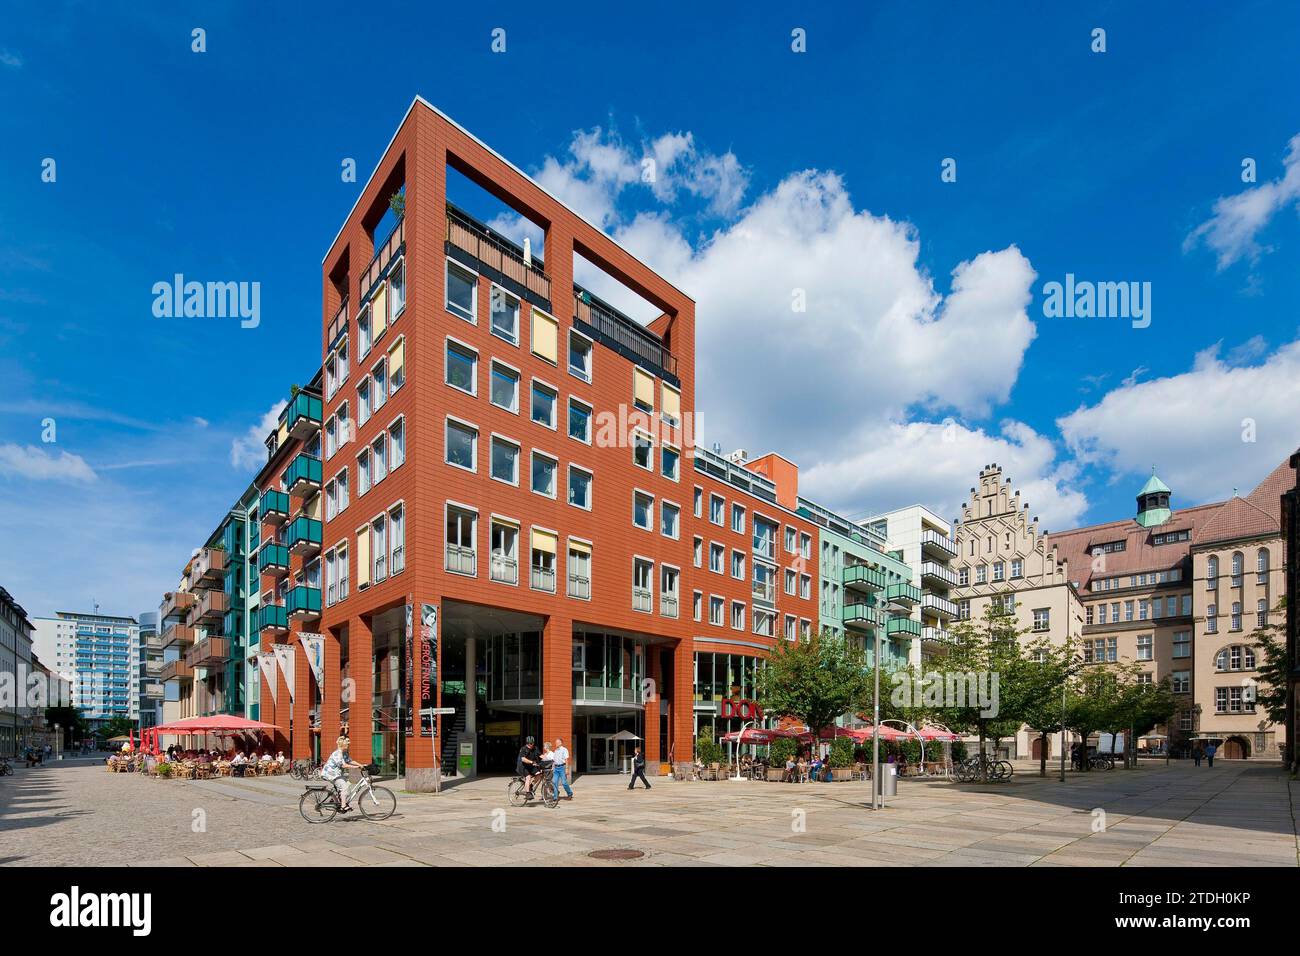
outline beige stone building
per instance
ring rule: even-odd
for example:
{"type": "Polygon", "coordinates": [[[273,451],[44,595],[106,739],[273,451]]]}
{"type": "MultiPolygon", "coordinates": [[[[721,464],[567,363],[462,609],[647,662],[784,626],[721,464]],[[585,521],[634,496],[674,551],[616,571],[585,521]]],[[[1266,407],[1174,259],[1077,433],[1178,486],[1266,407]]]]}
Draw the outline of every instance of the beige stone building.
{"type": "MultiPolygon", "coordinates": [[[[1044,636],[1057,645],[1082,636],[1085,613],[1067,561],[1030,512],[1029,505],[995,463],[981,470],[977,487],[972,487],[955,532],[958,554],[950,563],[958,582],[949,594],[957,606],[958,619],[981,620],[991,602],[1014,611],[1017,627],[1028,630],[1031,637],[1044,636]]],[[[1004,756],[1039,756],[1040,737],[1023,729],[1014,740],[1003,744],[1004,756]]],[[[1049,756],[1059,753],[1059,737],[1049,741],[1049,756]]]]}
{"type": "MultiPolygon", "coordinates": [[[[1247,496],[1183,509],[1171,508],[1172,490],[1153,474],[1137,495],[1134,517],[1050,534],[1043,531],[996,464],[983,469],[955,533],[960,553],[953,563],[959,582],[953,593],[961,617],[980,618],[989,601],[1013,601],[1018,624],[1055,641],[1076,638],[1085,663],[1136,661],[1146,682],[1169,680],[1179,706],[1172,723],[1153,732],[1167,735],[1174,746],[1214,739],[1223,757],[1277,757],[1285,733],[1254,708],[1253,688],[1260,660],[1253,632],[1267,623],[1284,623],[1273,611],[1285,590],[1280,496],[1297,482],[1295,468],[1284,462],[1247,496]]],[[[1015,756],[1037,756],[1037,741],[1024,732],[1016,740],[1015,756]]]]}

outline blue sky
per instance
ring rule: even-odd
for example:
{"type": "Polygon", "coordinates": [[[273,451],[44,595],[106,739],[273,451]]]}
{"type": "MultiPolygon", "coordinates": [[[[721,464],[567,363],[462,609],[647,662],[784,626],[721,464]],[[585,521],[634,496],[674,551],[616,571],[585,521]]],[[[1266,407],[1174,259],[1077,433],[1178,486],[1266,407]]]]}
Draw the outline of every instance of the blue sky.
{"type": "Polygon", "coordinates": [[[364,180],[416,93],[424,96],[653,264],[698,300],[702,432],[725,447],[782,451],[802,464],[806,492],[855,516],[919,500],[951,518],[983,462],[1000,461],[1050,529],[1123,516],[1153,463],[1184,505],[1246,491],[1300,442],[1298,339],[1300,123],[1290,91],[1300,7],[1247,3],[1199,6],[1193,18],[1182,4],[864,4],[853,10],[750,4],[743,19],[697,5],[495,5],[491,11],[444,11],[427,4],[318,5],[311,19],[268,4],[53,4],[8,15],[0,34],[0,470],[0,581],[34,614],[98,603],[114,614],[149,610],[251,477],[261,423],[291,384],[309,379],[319,335],[320,259],[361,186],[341,181],[341,160],[354,157],[364,180]],[[193,279],[261,282],[261,323],[153,317],[151,287],[179,272],[193,279]],[[1043,286],[1070,273],[1089,281],[1151,283],[1151,322],[1045,317],[1043,286]],[[635,178],[646,155],[662,160],[654,185],[635,178]],[[206,53],[191,52],[193,28],[206,29],[206,53]],[[1106,29],[1106,52],[1091,52],[1093,28],[1106,29]],[[956,182],[940,181],[943,159],[956,160],[956,182]],[[791,51],[793,29],[806,30],[806,53],[791,51]],[[1245,157],[1256,160],[1257,182],[1240,178],[1245,157]],[[56,442],[41,441],[44,418],[56,420],[56,442]],[[496,27],[505,29],[506,52],[491,52],[496,27]],[[55,159],[57,180],[42,182],[44,159],[55,159]],[[806,312],[791,310],[794,289],[806,294],[806,312]]]}

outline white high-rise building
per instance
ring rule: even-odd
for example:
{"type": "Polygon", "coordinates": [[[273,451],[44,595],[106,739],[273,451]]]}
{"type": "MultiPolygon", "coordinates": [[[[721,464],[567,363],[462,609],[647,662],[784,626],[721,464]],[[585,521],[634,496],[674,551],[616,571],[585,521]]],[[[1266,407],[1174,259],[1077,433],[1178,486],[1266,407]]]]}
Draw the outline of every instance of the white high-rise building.
{"type": "Polygon", "coordinates": [[[59,611],[54,617],[34,617],[35,631],[33,650],[47,667],[72,682],[72,706],[82,710],[92,729],[111,719],[120,717],[139,721],[139,682],[138,678],[139,626],[135,618],[89,613],[59,611]]]}

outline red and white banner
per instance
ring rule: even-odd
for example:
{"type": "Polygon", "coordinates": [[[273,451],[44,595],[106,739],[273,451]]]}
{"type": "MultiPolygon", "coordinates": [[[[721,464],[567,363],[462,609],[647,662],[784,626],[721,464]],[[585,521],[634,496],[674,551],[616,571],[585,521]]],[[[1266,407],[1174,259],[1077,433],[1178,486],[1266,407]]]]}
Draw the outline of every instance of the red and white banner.
{"type": "Polygon", "coordinates": [[[317,687],[318,697],[323,698],[324,664],[323,660],[324,646],[324,638],[322,634],[303,632],[299,634],[299,639],[304,649],[311,672],[317,687]]]}
{"type": "Polygon", "coordinates": [[[290,701],[293,702],[295,695],[295,669],[294,650],[292,645],[278,644],[273,644],[272,649],[275,655],[275,659],[281,672],[285,675],[285,679],[289,690],[290,701]]]}
{"type": "Polygon", "coordinates": [[[264,651],[258,656],[263,688],[269,688],[273,703],[278,704],[277,683],[276,679],[277,671],[275,655],[269,651],[264,651]]]}

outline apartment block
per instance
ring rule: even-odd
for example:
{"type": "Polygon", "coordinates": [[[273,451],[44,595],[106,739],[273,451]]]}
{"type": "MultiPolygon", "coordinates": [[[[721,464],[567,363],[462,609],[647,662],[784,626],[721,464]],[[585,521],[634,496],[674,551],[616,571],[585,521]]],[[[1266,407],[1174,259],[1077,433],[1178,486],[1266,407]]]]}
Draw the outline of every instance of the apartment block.
{"type": "MultiPolygon", "coordinates": [[[[5,589],[0,588],[0,674],[9,675],[9,680],[17,682],[20,676],[31,672],[35,627],[22,606],[17,603],[5,589]]],[[[12,701],[0,701],[0,757],[14,757],[27,742],[31,732],[32,714],[22,701],[16,699],[12,701]]]]}
{"type": "Polygon", "coordinates": [[[958,617],[958,608],[951,596],[959,578],[951,565],[957,554],[957,542],[948,523],[920,504],[874,516],[867,524],[886,539],[886,548],[898,555],[911,571],[912,579],[920,584],[920,599],[908,615],[920,628],[914,635],[909,654],[909,662],[918,667],[926,660],[941,654],[950,640],[948,625],[958,617]]]}
{"type": "Polygon", "coordinates": [[[82,711],[92,731],[114,718],[138,720],[138,682],[139,625],[135,618],[101,614],[97,610],[90,612],[58,612],[52,617],[35,617],[34,650],[49,669],[72,682],[72,705],[82,711]]]}
{"type": "Polygon", "coordinates": [[[147,611],[137,615],[138,624],[137,677],[138,719],[141,730],[162,723],[165,690],[161,677],[163,662],[162,639],[158,624],[158,611],[147,611]]]}

